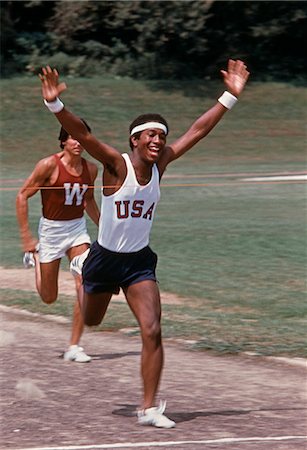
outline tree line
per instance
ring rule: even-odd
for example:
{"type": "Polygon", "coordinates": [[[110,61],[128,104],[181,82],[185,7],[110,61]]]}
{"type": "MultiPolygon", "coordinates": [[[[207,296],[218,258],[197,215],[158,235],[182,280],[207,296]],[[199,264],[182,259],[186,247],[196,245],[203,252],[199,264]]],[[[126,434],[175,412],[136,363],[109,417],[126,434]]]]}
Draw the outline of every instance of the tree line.
{"type": "Polygon", "coordinates": [[[45,1],[34,0],[30,1],[1,1],[1,76],[7,77],[19,74],[36,74],[42,66],[48,63],[56,67],[64,74],[80,76],[102,74],[148,79],[176,79],[211,78],[217,75],[217,69],[224,67],[229,57],[243,59],[252,71],[254,80],[306,80],[307,59],[303,49],[307,39],[307,3],[303,1],[247,1],[177,0],[161,1],[157,0],[139,1],[45,1]]]}

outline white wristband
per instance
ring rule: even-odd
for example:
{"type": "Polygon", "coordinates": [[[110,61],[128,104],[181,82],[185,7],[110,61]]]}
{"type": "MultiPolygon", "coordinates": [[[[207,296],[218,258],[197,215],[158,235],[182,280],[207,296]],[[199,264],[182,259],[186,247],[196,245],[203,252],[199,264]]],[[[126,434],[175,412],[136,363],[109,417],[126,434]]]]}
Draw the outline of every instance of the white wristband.
{"type": "Polygon", "coordinates": [[[218,100],[218,102],[222,104],[225,107],[230,110],[236,103],[238,101],[237,97],[236,97],[227,91],[226,90],[218,100]]]}
{"type": "Polygon", "coordinates": [[[58,98],[56,98],[56,100],[52,102],[48,102],[48,101],[44,99],[44,103],[49,110],[50,111],[53,113],[57,113],[61,111],[64,107],[64,105],[62,101],[58,98]]]}

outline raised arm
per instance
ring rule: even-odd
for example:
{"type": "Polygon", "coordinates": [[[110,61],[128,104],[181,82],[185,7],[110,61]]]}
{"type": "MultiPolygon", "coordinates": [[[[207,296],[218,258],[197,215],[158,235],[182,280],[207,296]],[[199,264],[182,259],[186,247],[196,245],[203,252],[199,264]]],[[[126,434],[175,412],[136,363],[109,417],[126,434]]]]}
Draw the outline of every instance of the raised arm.
{"type": "Polygon", "coordinates": [[[237,60],[235,61],[230,59],[228,62],[228,70],[221,70],[221,71],[227,91],[220,97],[215,105],[197,119],[185,133],[174,142],[167,147],[165,153],[159,162],[160,170],[164,170],[167,164],[181,156],[190,149],[198,142],[208,134],[222,118],[226,112],[236,103],[237,99],[243,90],[248,79],[249,74],[243,61],[237,60]]]}
{"type": "Polygon", "coordinates": [[[106,166],[111,167],[116,171],[121,168],[121,165],[124,165],[123,159],[118,151],[112,147],[100,141],[91,133],[87,130],[81,119],[68,110],[58,98],[61,93],[66,89],[66,83],[59,83],[59,75],[56,69],[51,69],[48,65],[42,69],[42,73],[39,76],[42,88],[42,95],[45,101],[45,103],[51,112],[54,112],[57,119],[66,131],[77,140],[78,140],[88,153],[106,166]]]}

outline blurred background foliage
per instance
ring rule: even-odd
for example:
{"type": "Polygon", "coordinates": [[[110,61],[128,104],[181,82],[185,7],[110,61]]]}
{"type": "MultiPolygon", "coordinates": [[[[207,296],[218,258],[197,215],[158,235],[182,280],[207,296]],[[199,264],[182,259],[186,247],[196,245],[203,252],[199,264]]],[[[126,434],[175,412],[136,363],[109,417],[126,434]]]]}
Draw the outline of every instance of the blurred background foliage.
{"type": "Polygon", "coordinates": [[[216,68],[224,66],[229,57],[244,59],[253,74],[253,80],[264,81],[277,80],[303,82],[307,79],[307,59],[303,48],[307,41],[307,2],[299,1],[180,1],[47,1],[34,0],[30,1],[1,1],[1,76],[6,77],[37,73],[43,65],[49,64],[58,68],[63,75],[82,76],[100,75],[125,76],[141,79],[182,79],[201,78],[210,79],[217,76],[216,68]]]}

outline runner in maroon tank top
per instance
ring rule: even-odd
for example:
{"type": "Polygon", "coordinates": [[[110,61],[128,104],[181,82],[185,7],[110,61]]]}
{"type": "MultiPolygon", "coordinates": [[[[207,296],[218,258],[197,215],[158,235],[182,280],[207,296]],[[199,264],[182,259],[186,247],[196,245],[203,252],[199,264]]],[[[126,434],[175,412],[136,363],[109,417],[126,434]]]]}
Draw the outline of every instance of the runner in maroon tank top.
{"type": "MultiPolygon", "coordinates": [[[[61,258],[66,255],[70,261],[76,256],[81,254],[89,248],[91,240],[87,231],[84,210],[98,226],[100,213],[94,197],[93,185],[97,176],[97,166],[81,157],[83,149],[78,141],[72,138],[62,127],[59,138],[63,151],[40,160],[18,193],[16,201],[16,209],[23,249],[25,253],[24,258],[25,267],[35,267],[36,283],[38,292],[44,302],[50,304],[56,301],[58,294],[58,278],[61,258]],[[41,192],[42,208],[42,216],[39,223],[39,242],[31,233],[28,217],[28,200],[39,191],[41,192]]],[[[76,276],[75,281],[77,298],[74,306],[70,344],[69,348],[64,353],[64,359],[77,362],[89,362],[91,359],[79,345],[84,326],[78,299],[78,294],[81,283],[81,276],[76,276]]]]}

